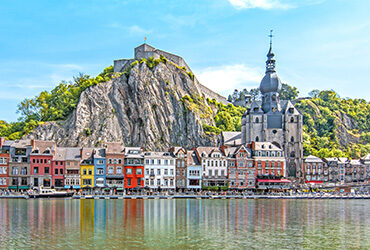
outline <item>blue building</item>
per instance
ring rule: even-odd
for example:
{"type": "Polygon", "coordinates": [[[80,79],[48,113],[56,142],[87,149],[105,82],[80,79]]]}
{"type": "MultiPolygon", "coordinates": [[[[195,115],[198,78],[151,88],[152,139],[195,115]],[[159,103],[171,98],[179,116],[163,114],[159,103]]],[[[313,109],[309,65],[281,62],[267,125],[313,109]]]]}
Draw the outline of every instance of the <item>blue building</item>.
{"type": "Polygon", "coordinates": [[[95,149],[94,152],[94,168],[95,176],[94,181],[95,187],[100,188],[102,188],[106,186],[106,162],[105,149],[101,148],[102,149],[95,149]]]}
{"type": "Polygon", "coordinates": [[[202,187],[202,168],[199,160],[194,151],[188,151],[187,154],[187,189],[193,189],[200,190],[202,187]]]}

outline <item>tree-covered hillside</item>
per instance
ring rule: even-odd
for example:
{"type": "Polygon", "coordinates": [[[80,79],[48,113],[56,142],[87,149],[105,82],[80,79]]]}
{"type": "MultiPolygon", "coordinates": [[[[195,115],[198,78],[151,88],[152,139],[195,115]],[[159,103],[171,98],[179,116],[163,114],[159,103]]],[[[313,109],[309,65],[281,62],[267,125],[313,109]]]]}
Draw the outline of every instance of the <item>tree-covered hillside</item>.
{"type": "Polygon", "coordinates": [[[37,96],[31,99],[25,99],[18,105],[18,109],[17,111],[20,115],[19,121],[8,123],[0,119],[0,137],[5,137],[11,140],[20,139],[23,135],[27,134],[38,125],[44,122],[51,121],[65,120],[70,113],[75,109],[79,100],[81,93],[87,88],[109,80],[117,76],[113,72],[113,66],[105,68],[102,73],[95,77],[91,77],[88,75],[81,74],[77,77],[74,77],[74,80],[70,82],[62,82],[49,92],[47,91],[43,91],[37,96]]]}
{"type": "MultiPolygon", "coordinates": [[[[282,84],[282,89],[280,94],[281,100],[293,100],[297,108],[303,116],[304,121],[303,126],[304,155],[307,156],[311,154],[320,157],[348,157],[357,158],[370,153],[370,103],[363,99],[340,98],[333,90],[325,91],[314,90],[309,93],[310,97],[297,99],[299,93],[297,89],[286,84],[282,84]]],[[[245,89],[241,91],[235,90],[228,98],[229,101],[236,103],[246,100],[249,96],[252,100],[259,100],[260,96],[260,92],[258,88],[249,90],[245,89]]]]}

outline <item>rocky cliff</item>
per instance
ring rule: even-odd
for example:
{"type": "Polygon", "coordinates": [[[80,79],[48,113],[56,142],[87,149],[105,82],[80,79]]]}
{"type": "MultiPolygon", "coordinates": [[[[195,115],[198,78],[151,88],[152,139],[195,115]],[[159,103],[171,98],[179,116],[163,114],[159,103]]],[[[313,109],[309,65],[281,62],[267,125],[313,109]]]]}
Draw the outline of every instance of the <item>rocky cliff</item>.
{"type": "Polygon", "coordinates": [[[121,141],[127,146],[142,146],[148,149],[163,149],[171,145],[180,145],[188,148],[199,145],[216,145],[216,136],[203,131],[202,124],[214,125],[213,114],[207,103],[205,96],[200,85],[194,77],[183,69],[171,62],[161,62],[154,67],[144,62],[133,64],[126,73],[107,82],[86,89],[81,95],[77,107],[65,122],[46,122],[35,129],[26,137],[47,140],[55,140],[59,145],[78,146],[96,146],[108,141],[121,141]]]}

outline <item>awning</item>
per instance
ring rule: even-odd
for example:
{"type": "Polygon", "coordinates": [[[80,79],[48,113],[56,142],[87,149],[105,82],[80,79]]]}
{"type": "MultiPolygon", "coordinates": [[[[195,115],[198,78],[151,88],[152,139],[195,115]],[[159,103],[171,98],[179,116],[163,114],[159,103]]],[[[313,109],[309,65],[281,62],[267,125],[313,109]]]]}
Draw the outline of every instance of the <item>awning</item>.
{"type": "Polygon", "coordinates": [[[65,185],[64,188],[68,189],[72,186],[69,185],[65,185]]]}
{"type": "Polygon", "coordinates": [[[275,180],[271,179],[257,179],[257,182],[266,183],[290,183],[292,182],[286,179],[275,180]]]}
{"type": "Polygon", "coordinates": [[[121,187],[120,187],[115,190],[119,191],[123,191],[125,189],[121,187]]]}
{"type": "Polygon", "coordinates": [[[80,189],[80,186],[78,185],[73,185],[72,188],[76,189],[80,189]]]}
{"type": "Polygon", "coordinates": [[[17,189],[17,186],[9,186],[8,189],[17,189]]]}
{"type": "Polygon", "coordinates": [[[29,189],[29,186],[20,186],[19,189],[29,189]]]}
{"type": "Polygon", "coordinates": [[[317,184],[323,184],[323,181],[306,181],[306,183],[317,184]]]}
{"type": "Polygon", "coordinates": [[[110,190],[110,188],[106,188],[103,190],[108,191],[110,190]]]}

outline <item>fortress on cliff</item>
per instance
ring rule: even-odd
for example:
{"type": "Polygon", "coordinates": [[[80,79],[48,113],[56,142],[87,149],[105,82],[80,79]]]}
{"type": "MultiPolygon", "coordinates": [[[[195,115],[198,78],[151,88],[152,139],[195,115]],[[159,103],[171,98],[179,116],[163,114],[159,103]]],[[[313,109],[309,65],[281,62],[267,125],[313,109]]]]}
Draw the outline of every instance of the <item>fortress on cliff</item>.
{"type": "MultiPolygon", "coordinates": [[[[143,58],[147,59],[151,57],[155,59],[159,59],[161,55],[173,63],[181,67],[185,67],[187,71],[193,72],[192,71],[183,58],[177,55],[155,48],[145,43],[134,49],[134,59],[122,59],[114,60],[114,72],[122,72],[134,61],[143,58]]],[[[194,75],[194,81],[195,81],[206,98],[215,99],[219,102],[221,102],[227,105],[229,103],[226,98],[216,93],[200,83],[194,75]]]]}

